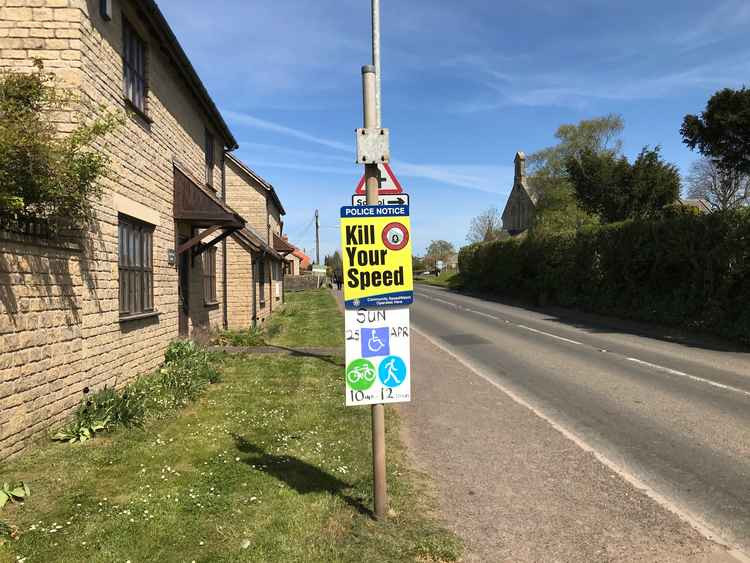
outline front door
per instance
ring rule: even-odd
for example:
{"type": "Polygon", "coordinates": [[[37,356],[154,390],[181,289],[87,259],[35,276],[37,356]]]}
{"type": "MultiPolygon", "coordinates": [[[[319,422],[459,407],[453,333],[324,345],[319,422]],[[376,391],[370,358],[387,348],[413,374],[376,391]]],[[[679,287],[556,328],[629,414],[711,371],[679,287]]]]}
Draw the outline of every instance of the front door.
{"type": "MultiPolygon", "coordinates": [[[[191,251],[187,250],[178,256],[178,315],[179,319],[178,324],[179,338],[189,338],[189,287],[190,255],[191,251]]],[[[178,238],[178,246],[188,241],[188,237],[180,235],[178,238]]]]}

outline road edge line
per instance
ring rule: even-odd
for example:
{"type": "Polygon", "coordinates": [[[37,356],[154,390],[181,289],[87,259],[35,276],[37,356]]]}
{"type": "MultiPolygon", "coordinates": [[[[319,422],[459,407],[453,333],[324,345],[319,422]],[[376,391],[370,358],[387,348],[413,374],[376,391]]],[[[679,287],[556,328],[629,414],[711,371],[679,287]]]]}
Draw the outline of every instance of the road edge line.
{"type": "Polygon", "coordinates": [[[584,451],[593,454],[596,459],[627,482],[653,500],[658,504],[671,512],[687,523],[705,538],[718,544],[727,549],[727,554],[742,563],[750,563],[750,554],[745,553],[740,547],[734,545],[712,530],[710,526],[690,511],[682,508],[664,496],[657,492],[635,475],[620,466],[598,451],[585,440],[577,435],[574,431],[569,430],[513,391],[479,368],[473,365],[471,361],[450,349],[441,342],[429,335],[412,323],[411,330],[416,333],[463,365],[477,376],[502,392],[518,404],[526,408],[543,420],[584,451]]]}

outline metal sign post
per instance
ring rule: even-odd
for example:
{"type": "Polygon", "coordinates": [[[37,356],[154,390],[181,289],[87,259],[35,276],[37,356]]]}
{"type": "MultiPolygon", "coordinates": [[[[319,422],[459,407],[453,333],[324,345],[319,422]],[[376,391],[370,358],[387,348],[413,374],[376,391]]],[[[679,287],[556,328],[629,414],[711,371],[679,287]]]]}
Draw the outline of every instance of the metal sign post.
{"type": "MultiPolygon", "coordinates": [[[[380,403],[371,405],[372,431],[373,479],[374,513],[376,519],[381,520],[386,517],[388,504],[387,495],[384,405],[380,403]]],[[[378,127],[376,93],[376,70],[374,66],[367,65],[362,67],[364,128],[371,129],[378,127]]],[[[377,205],[380,186],[380,173],[376,163],[368,164],[365,167],[366,204],[371,205],[377,205]]],[[[376,4],[379,0],[373,0],[373,28],[378,14],[376,4]]],[[[373,44],[377,42],[374,35],[373,44]]],[[[375,52],[379,53],[378,46],[375,52]]]]}

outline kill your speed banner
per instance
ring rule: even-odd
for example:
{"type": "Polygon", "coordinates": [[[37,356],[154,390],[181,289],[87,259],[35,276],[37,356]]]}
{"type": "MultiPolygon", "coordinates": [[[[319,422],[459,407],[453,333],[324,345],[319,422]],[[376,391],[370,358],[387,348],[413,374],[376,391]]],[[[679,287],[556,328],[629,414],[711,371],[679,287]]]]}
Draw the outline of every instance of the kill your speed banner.
{"type": "Polygon", "coordinates": [[[412,249],[410,235],[409,206],[347,206],[341,208],[341,227],[344,294],[346,308],[407,306],[413,302],[412,249]]]}

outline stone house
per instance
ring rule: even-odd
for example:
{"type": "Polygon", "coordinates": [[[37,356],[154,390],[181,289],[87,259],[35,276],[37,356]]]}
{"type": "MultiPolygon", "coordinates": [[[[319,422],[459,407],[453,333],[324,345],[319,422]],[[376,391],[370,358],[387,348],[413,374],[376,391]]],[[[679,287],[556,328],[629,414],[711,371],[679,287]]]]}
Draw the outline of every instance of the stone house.
{"type": "Polygon", "coordinates": [[[526,174],[526,158],[524,152],[518,152],[514,158],[515,167],[514,182],[502,215],[503,229],[513,236],[523,233],[532,226],[538,200],[538,194],[529,186],[526,174]]]}
{"type": "Polygon", "coordinates": [[[285,269],[285,275],[290,276],[297,276],[301,275],[301,260],[299,256],[293,252],[286,256],[285,269]]]}
{"type": "Polygon", "coordinates": [[[282,236],[284,208],[273,186],[265,180],[234,155],[226,154],[226,179],[227,203],[248,219],[246,226],[232,235],[227,244],[229,261],[228,273],[229,327],[241,329],[261,323],[283,302],[283,283],[285,256],[293,250],[282,236]]]}
{"type": "MultiPolygon", "coordinates": [[[[281,299],[280,290],[271,283],[281,279],[280,255],[272,247],[281,230],[282,205],[271,195],[266,219],[250,208],[251,225],[226,203],[226,153],[238,145],[154,0],[17,0],[0,3],[0,65],[6,69],[30,70],[37,58],[84,102],[128,113],[125,124],[99,147],[111,157],[111,176],[103,181],[103,198],[95,204],[96,220],[91,232],[66,239],[43,236],[43,229],[0,230],[0,458],[19,452],[30,440],[70,412],[89,389],[123,385],[138,375],[156,369],[170,340],[229,324],[228,254],[242,255],[231,242],[243,236],[251,240],[247,248],[267,258],[259,279],[269,279],[265,307],[259,306],[259,316],[281,299]]],[[[69,131],[75,126],[73,113],[56,116],[60,131],[69,131]]]]}

